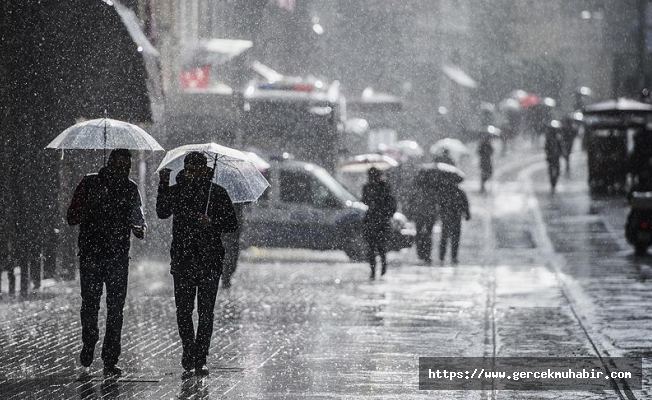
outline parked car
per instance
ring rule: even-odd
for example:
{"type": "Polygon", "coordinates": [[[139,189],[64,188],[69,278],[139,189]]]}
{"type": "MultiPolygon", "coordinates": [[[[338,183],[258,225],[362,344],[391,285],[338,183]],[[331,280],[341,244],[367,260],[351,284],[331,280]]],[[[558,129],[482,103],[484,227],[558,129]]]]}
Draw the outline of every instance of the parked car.
{"type": "MultiPolygon", "coordinates": [[[[270,167],[265,173],[271,185],[258,202],[247,207],[242,238],[242,246],[301,248],[320,250],[343,250],[349,258],[355,261],[366,260],[366,244],[362,235],[362,220],[367,207],[348,191],[330,174],[324,169],[314,164],[291,160],[271,161],[270,167]]],[[[412,246],[416,232],[413,224],[401,213],[395,213],[391,223],[391,232],[387,250],[395,251],[412,246]]]]}

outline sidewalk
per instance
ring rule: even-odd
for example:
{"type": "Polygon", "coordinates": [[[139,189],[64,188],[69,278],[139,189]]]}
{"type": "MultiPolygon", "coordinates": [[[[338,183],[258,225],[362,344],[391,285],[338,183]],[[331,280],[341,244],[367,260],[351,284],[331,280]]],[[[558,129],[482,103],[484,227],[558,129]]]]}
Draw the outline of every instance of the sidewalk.
{"type": "MultiPolygon", "coordinates": [[[[380,398],[415,399],[439,397],[473,399],[488,398],[488,392],[434,392],[418,390],[418,357],[423,356],[483,356],[537,354],[591,354],[577,323],[573,321],[554,275],[538,262],[536,249],[501,248],[494,234],[495,203],[505,199],[478,193],[470,171],[466,186],[472,206],[473,219],[463,225],[460,266],[420,266],[413,249],[391,254],[389,274],[375,281],[368,281],[368,267],[363,263],[349,263],[344,253],[252,248],[244,253],[230,290],[219,290],[213,341],[208,365],[212,375],[203,379],[181,380],[181,349],[178,337],[171,278],[166,263],[144,262],[131,266],[123,336],[123,351],[119,364],[128,375],[116,382],[102,381],[99,343],[89,379],[81,380],[77,358],[81,347],[79,313],[80,298],[77,281],[50,286],[24,300],[4,297],[0,302],[0,394],[3,399],[84,399],[107,398],[129,399],[304,398],[380,398]],[[558,346],[558,337],[565,337],[565,346],[558,346]],[[514,259],[501,259],[515,251],[514,259]]],[[[510,158],[496,158],[496,175],[509,163],[510,158]]],[[[503,391],[498,398],[521,398],[516,394],[503,391]]],[[[581,393],[582,398],[604,398],[599,394],[581,393]]],[[[535,151],[513,154],[534,156],[535,151]]],[[[104,325],[104,308],[99,323],[104,325]]],[[[547,393],[534,392],[536,398],[547,393]]]]}

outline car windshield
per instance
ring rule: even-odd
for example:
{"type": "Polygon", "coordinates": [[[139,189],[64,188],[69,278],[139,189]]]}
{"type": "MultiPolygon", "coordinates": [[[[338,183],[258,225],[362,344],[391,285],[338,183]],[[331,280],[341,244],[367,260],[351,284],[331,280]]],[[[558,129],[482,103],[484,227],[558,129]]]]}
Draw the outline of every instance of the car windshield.
{"type": "Polygon", "coordinates": [[[353,195],[341,184],[331,175],[325,170],[321,168],[315,168],[314,173],[317,178],[338,198],[344,201],[350,201],[354,202],[359,200],[353,195]]]}

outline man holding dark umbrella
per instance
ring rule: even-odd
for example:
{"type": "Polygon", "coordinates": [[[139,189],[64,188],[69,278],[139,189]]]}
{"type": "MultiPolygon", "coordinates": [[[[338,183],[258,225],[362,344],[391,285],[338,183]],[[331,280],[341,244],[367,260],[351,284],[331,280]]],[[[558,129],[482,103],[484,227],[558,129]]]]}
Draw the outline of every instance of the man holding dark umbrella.
{"type": "Polygon", "coordinates": [[[221,233],[236,231],[238,224],[232,201],[224,188],[212,182],[214,170],[207,166],[208,161],[206,156],[200,152],[192,151],[184,157],[184,169],[177,174],[175,185],[169,186],[171,169],[161,169],[156,209],[159,218],[165,219],[174,215],[173,224],[173,237],[171,247],[171,271],[174,281],[174,290],[178,328],[183,347],[182,364],[184,371],[183,378],[191,376],[193,368],[197,375],[205,375],[209,373],[206,363],[213,329],[214,309],[225,251],[221,241],[221,233]],[[192,319],[195,298],[197,298],[199,320],[196,335],[192,319]]]}
{"type": "Polygon", "coordinates": [[[440,192],[437,197],[437,201],[440,212],[441,224],[441,232],[439,252],[439,259],[442,264],[445,258],[447,243],[450,238],[451,246],[451,259],[453,264],[458,264],[458,250],[460,241],[461,229],[461,218],[463,217],[468,221],[471,217],[468,198],[465,192],[455,184],[445,183],[440,186],[440,192]]]}
{"type": "Polygon", "coordinates": [[[81,310],[82,336],[83,346],[80,356],[80,362],[86,368],[92,364],[95,345],[99,339],[98,314],[104,285],[106,285],[106,302],[107,308],[106,329],[101,356],[104,363],[104,376],[118,377],[123,373],[116,365],[121,352],[121,333],[123,321],[123,310],[126,298],[129,260],[130,238],[131,232],[140,239],[144,238],[146,226],[141,207],[141,200],[136,183],[128,178],[131,165],[131,153],[125,149],[116,149],[110,153],[107,165],[96,174],[91,174],[84,177],[77,187],[67,213],[67,220],[70,225],[80,225],[79,236],[80,277],[82,301],[81,310]]]}

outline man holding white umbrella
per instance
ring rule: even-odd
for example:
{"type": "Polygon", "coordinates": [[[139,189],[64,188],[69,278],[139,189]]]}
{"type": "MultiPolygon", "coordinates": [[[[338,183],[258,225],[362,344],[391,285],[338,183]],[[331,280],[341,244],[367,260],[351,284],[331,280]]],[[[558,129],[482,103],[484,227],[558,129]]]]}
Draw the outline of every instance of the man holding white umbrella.
{"type": "Polygon", "coordinates": [[[82,337],[83,347],[80,354],[80,361],[83,367],[90,367],[93,361],[94,347],[99,339],[98,314],[104,285],[106,285],[106,300],[107,308],[106,329],[102,350],[105,376],[119,377],[123,372],[116,365],[121,352],[121,333],[123,321],[123,312],[127,291],[130,241],[131,232],[140,239],[144,238],[146,227],[141,200],[136,183],[130,180],[131,154],[128,149],[116,149],[110,153],[107,165],[96,174],[85,175],[77,187],[67,213],[68,225],[80,225],[79,236],[80,279],[82,303],[81,308],[82,337]]]}
{"type": "Polygon", "coordinates": [[[211,181],[214,174],[213,169],[207,166],[208,160],[204,153],[193,151],[184,156],[184,167],[176,176],[176,184],[169,186],[171,169],[167,168],[159,169],[160,178],[156,208],[158,217],[164,219],[174,216],[173,223],[173,236],[170,253],[171,257],[171,271],[174,281],[174,290],[178,328],[183,347],[182,364],[184,371],[183,378],[191,376],[193,368],[197,375],[208,375],[206,364],[213,328],[214,310],[224,255],[224,250],[221,240],[221,233],[236,231],[238,223],[232,201],[225,189],[211,181]],[[196,334],[192,319],[196,296],[199,320],[196,334]]]}
{"type": "Polygon", "coordinates": [[[121,352],[121,333],[123,321],[123,309],[126,300],[131,232],[139,239],[144,239],[146,226],[143,214],[141,197],[136,183],[129,179],[132,157],[130,150],[147,151],[164,150],[153,137],[136,125],[108,118],[101,118],[78,123],[66,129],[48,144],[46,148],[66,150],[103,150],[105,165],[97,174],[86,175],[77,187],[67,213],[68,225],[80,225],[79,238],[80,279],[82,303],[80,313],[81,317],[83,346],[80,355],[80,362],[85,368],[92,365],[95,345],[99,339],[98,316],[103,289],[106,285],[107,322],[102,351],[105,376],[118,377],[123,371],[116,366],[121,352]],[[107,164],[105,152],[112,149],[107,164]]]}
{"type": "Polygon", "coordinates": [[[168,151],[157,170],[160,175],[157,203],[157,215],[163,219],[173,216],[173,238],[170,252],[171,258],[171,272],[173,276],[178,327],[183,347],[182,364],[184,369],[183,378],[191,377],[193,368],[198,376],[209,374],[206,364],[213,328],[213,312],[225,253],[220,234],[237,231],[238,223],[233,203],[246,203],[256,201],[270,185],[249,156],[238,150],[212,143],[184,145],[168,151]],[[199,321],[196,334],[192,319],[195,297],[197,297],[199,321]]]}

